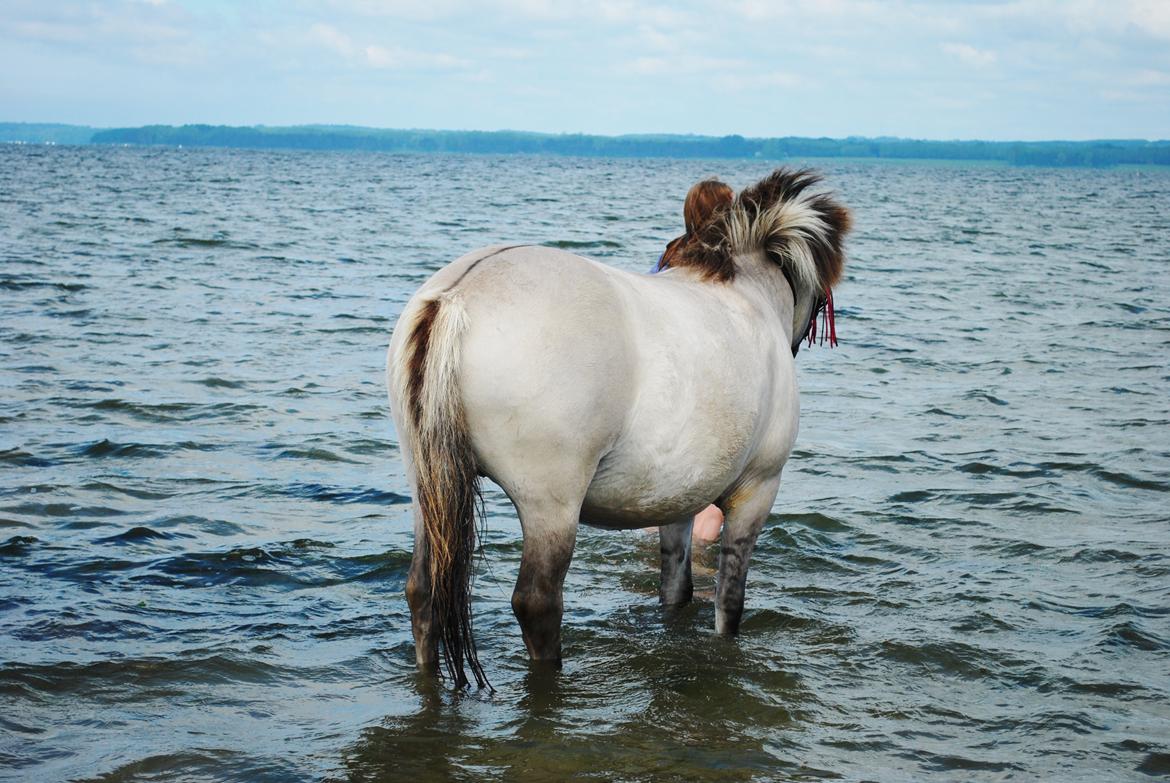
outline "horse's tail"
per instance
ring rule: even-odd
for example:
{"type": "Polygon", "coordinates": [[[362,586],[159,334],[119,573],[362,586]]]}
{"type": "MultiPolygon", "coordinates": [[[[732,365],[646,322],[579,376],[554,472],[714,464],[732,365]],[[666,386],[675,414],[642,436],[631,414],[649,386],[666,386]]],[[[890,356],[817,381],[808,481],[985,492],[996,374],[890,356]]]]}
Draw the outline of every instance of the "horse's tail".
{"type": "Polygon", "coordinates": [[[466,661],[479,687],[489,685],[478,658],[472,631],[471,602],[471,574],[476,545],[476,521],[480,498],[477,460],[473,451],[457,377],[461,337],[467,325],[466,309],[457,294],[445,293],[412,306],[403,316],[407,337],[393,360],[391,373],[406,432],[399,435],[405,437],[413,459],[416,499],[424,541],[416,541],[415,547],[424,546],[429,555],[430,598],[432,618],[446,668],[458,688],[469,684],[464,665],[466,661]]]}

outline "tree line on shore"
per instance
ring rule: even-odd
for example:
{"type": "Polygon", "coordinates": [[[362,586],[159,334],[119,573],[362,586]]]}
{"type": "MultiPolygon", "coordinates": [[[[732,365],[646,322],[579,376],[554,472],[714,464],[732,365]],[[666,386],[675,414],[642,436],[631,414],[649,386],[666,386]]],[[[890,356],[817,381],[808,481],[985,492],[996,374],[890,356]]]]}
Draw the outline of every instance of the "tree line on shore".
{"type": "Polygon", "coordinates": [[[581,134],[551,134],[511,131],[462,131],[381,129],[347,126],[242,127],[215,125],[156,125],[128,128],[96,129],[78,125],[0,124],[0,141],[37,143],[221,147],[255,149],[352,150],[410,153],[542,154],[601,157],[750,158],[777,160],[812,157],[986,161],[1015,165],[1054,166],[1170,165],[1170,141],[1123,140],[1003,142],[965,140],[951,141],[850,137],[841,139],[796,137],[748,138],[737,135],[721,136],[651,134],[612,136],[581,134]]]}

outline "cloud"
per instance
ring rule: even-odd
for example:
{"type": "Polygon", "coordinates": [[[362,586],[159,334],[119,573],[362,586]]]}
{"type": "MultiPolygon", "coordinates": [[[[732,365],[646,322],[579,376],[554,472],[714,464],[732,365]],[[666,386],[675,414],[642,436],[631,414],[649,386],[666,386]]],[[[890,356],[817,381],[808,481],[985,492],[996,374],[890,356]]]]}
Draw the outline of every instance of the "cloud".
{"type": "Polygon", "coordinates": [[[534,57],[536,53],[532,48],[520,47],[507,47],[491,46],[483,49],[482,51],[485,55],[495,59],[510,60],[517,61],[528,60],[534,57]]]}
{"type": "Polygon", "coordinates": [[[328,24],[316,23],[311,26],[306,37],[311,43],[329,50],[353,65],[390,70],[448,70],[466,68],[471,65],[470,61],[441,52],[428,52],[410,48],[372,43],[360,44],[351,36],[328,24]]]}
{"type": "Polygon", "coordinates": [[[745,19],[755,21],[808,19],[860,21],[878,16],[888,17],[900,13],[896,4],[883,4],[870,0],[740,0],[728,5],[729,10],[745,19]]]}
{"type": "Polygon", "coordinates": [[[810,83],[795,74],[781,71],[771,71],[758,73],[723,74],[715,76],[712,81],[717,87],[731,92],[758,91],[774,88],[790,89],[808,85],[810,83]]]}
{"type": "Polygon", "coordinates": [[[617,73],[637,77],[668,77],[673,80],[683,76],[694,86],[702,85],[720,92],[764,91],[776,88],[789,89],[807,85],[812,81],[793,72],[774,68],[761,68],[759,63],[743,57],[724,57],[696,56],[682,52],[638,57],[621,63],[614,68],[617,73]]]}
{"type": "Polygon", "coordinates": [[[193,29],[193,18],[185,9],[147,0],[122,0],[106,3],[43,4],[19,0],[9,4],[0,16],[0,42],[9,37],[37,45],[53,47],[70,53],[82,51],[110,59],[148,64],[193,65],[208,61],[210,48],[193,29]]]}
{"type": "Polygon", "coordinates": [[[638,57],[619,64],[615,69],[618,74],[650,76],[664,75],[673,77],[705,74],[712,75],[731,72],[739,72],[750,68],[751,62],[741,58],[726,58],[691,55],[684,53],[674,55],[648,56],[638,57]]]}
{"type": "Polygon", "coordinates": [[[373,68],[402,70],[415,69],[438,69],[443,70],[464,68],[470,65],[469,61],[444,53],[432,53],[396,47],[387,47],[376,45],[369,45],[364,48],[365,62],[373,68]]]}
{"type": "Polygon", "coordinates": [[[1056,19],[1064,19],[1078,32],[1092,35],[1107,34],[1112,35],[1137,33],[1151,38],[1170,40],[1170,4],[1162,0],[1070,0],[1064,3],[1048,0],[1042,3],[1021,4],[1021,10],[1037,11],[1043,10],[1049,13],[1056,19]]]}
{"type": "Polygon", "coordinates": [[[965,43],[943,43],[941,49],[946,53],[969,65],[980,68],[986,67],[995,63],[998,58],[996,52],[984,49],[980,49],[965,43]]]}
{"type": "Polygon", "coordinates": [[[434,21],[450,17],[459,13],[475,10],[462,0],[427,0],[423,3],[416,0],[328,0],[325,4],[332,12],[328,15],[335,19],[338,13],[377,18],[391,18],[418,21],[434,21]]]}
{"type": "Polygon", "coordinates": [[[309,30],[308,38],[326,48],[331,50],[344,57],[348,58],[353,57],[357,50],[351,38],[331,25],[320,23],[312,25],[309,30]]]}
{"type": "Polygon", "coordinates": [[[1170,72],[1151,69],[1143,69],[1134,74],[1128,81],[1131,84],[1139,86],[1170,86],[1170,72]]]}
{"type": "Polygon", "coordinates": [[[648,5],[643,2],[631,2],[631,0],[600,0],[591,13],[596,13],[596,17],[612,24],[641,24],[664,28],[676,28],[689,26],[695,22],[697,18],[693,13],[664,5],[648,5]]]}

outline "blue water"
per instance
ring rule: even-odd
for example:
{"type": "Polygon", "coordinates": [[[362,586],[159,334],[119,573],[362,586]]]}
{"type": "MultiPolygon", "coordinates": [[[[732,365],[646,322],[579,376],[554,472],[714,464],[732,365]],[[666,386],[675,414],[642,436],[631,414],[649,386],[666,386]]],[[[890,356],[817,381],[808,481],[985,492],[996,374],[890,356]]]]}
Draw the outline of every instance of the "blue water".
{"type": "Polygon", "coordinates": [[[817,164],[855,215],[847,279],[837,291],[839,348],[801,351],[802,433],[752,565],[742,634],[732,641],[712,635],[715,551],[698,554],[696,602],[675,615],[657,608],[657,542],[646,534],[583,530],[567,584],[563,672],[530,671],[508,601],[519,560],[519,525],[503,494],[489,490],[486,544],[474,604],[481,655],[498,692],[458,694],[416,673],[403,590],[410,553],[409,495],[383,390],[384,347],[403,302],[431,272],[470,249],[497,242],[552,243],[630,270],[645,271],[680,228],[681,198],[692,181],[714,174],[741,188],[776,165],[765,161],[603,160],[0,146],[0,778],[15,780],[705,780],[1144,780],[1170,773],[1170,366],[1170,170],[1090,171],[828,161],[817,164]]]}

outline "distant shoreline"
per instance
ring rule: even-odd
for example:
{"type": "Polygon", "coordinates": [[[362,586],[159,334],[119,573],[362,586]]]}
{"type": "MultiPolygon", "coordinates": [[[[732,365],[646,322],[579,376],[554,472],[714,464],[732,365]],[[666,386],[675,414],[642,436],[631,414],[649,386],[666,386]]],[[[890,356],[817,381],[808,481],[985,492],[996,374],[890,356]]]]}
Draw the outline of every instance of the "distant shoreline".
{"type": "Polygon", "coordinates": [[[209,147],[256,149],[374,151],[404,153],[531,154],[595,157],[654,157],[683,159],[706,158],[775,160],[813,158],[888,160],[923,160],[998,163],[1017,166],[1084,167],[1170,165],[1170,141],[1120,140],[1068,141],[951,141],[850,137],[842,139],[795,137],[747,138],[736,135],[719,137],[691,135],[645,134],[615,136],[580,134],[551,134],[514,131],[458,131],[381,129],[353,126],[285,126],[159,125],[108,129],[62,124],[0,122],[0,143],[209,147]]]}

